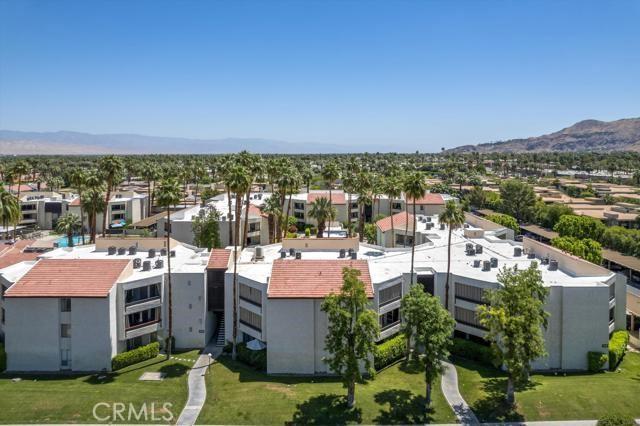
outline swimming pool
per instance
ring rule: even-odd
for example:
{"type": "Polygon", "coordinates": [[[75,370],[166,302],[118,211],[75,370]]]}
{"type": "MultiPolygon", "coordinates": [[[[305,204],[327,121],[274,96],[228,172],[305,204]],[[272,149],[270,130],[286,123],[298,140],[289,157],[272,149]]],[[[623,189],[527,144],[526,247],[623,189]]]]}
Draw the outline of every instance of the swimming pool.
{"type": "MultiPolygon", "coordinates": [[[[68,247],[68,239],[66,236],[62,237],[61,237],[54,241],[54,243],[57,243],[58,247],[68,247]]],[[[74,246],[83,244],[82,243],[82,237],[78,235],[79,236],[74,236],[72,237],[74,246]]],[[[86,236],[85,237],[85,243],[88,243],[90,237],[86,236]]]]}

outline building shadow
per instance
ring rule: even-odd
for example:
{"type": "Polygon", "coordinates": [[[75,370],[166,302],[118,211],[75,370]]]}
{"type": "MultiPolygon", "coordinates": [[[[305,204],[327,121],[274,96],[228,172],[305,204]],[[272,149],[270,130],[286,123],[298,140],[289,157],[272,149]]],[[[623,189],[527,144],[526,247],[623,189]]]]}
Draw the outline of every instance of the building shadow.
{"type": "Polygon", "coordinates": [[[286,423],[288,425],[342,425],[361,422],[362,412],[360,408],[356,407],[352,409],[347,409],[345,396],[341,396],[333,394],[322,394],[310,398],[306,401],[297,405],[296,410],[291,421],[286,423]]]}
{"type": "Polygon", "coordinates": [[[425,409],[425,397],[417,395],[408,390],[398,389],[390,389],[377,393],[374,397],[375,402],[380,405],[385,404],[389,405],[388,410],[380,410],[379,415],[373,420],[377,424],[422,424],[432,422],[434,409],[425,409]]]}

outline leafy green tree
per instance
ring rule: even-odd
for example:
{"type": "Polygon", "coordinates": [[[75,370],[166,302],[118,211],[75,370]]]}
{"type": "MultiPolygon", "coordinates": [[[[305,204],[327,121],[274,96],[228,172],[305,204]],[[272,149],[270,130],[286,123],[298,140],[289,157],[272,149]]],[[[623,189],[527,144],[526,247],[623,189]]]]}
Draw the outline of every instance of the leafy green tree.
{"type": "Polygon", "coordinates": [[[579,238],[564,236],[566,237],[555,237],[551,242],[554,247],[589,261],[596,264],[601,264],[602,260],[602,248],[599,242],[587,238],[585,239],[577,239],[579,238]]]}
{"type": "Polygon", "coordinates": [[[479,306],[477,312],[481,324],[489,330],[484,338],[490,341],[497,365],[504,365],[508,374],[506,400],[511,405],[515,403],[515,384],[528,381],[532,361],[546,355],[543,331],[547,327],[548,313],[543,309],[548,290],[544,285],[541,273],[535,261],[531,266],[525,270],[505,267],[499,272],[497,279],[500,285],[499,289],[487,291],[485,297],[488,304],[479,306]]]}
{"type": "Polygon", "coordinates": [[[418,288],[422,295],[416,303],[420,305],[421,317],[416,323],[414,334],[417,348],[420,348],[422,353],[420,358],[425,371],[426,395],[426,407],[429,408],[431,404],[432,388],[434,381],[444,372],[444,368],[443,362],[449,357],[449,349],[453,343],[452,338],[455,327],[455,322],[451,315],[442,305],[436,297],[426,294],[418,288]]]}
{"type": "Polygon", "coordinates": [[[416,330],[420,325],[420,323],[423,319],[425,306],[426,293],[421,285],[412,285],[408,293],[401,299],[402,328],[402,332],[406,339],[406,355],[409,360],[411,353],[411,344],[415,337],[416,330]]]}
{"type": "Polygon", "coordinates": [[[450,277],[451,255],[451,247],[452,233],[454,229],[457,229],[463,226],[465,221],[465,214],[453,200],[448,200],[443,211],[439,216],[439,222],[448,225],[448,243],[447,266],[447,271],[445,287],[445,306],[448,310],[449,304],[449,295],[450,287],[449,283],[450,277]]]}
{"type": "Polygon", "coordinates": [[[366,294],[365,285],[360,279],[361,271],[351,268],[343,268],[343,284],[340,293],[327,296],[323,302],[321,308],[328,316],[328,330],[325,342],[325,348],[330,355],[325,360],[332,371],[341,377],[343,385],[347,390],[347,407],[351,409],[355,406],[355,387],[357,382],[363,380],[363,375],[360,367],[363,366],[365,371],[371,375],[374,374],[372,358],[375,348],[375,341],[379,333],[378,319],[375,311],[369,308],[370,302],[366,294]]]}
{"type": "Polygon", "coordinates": [[[373,223],[368,223],[365,225],[364,232],[364,237],[368,244],[377,244],[377,228],[375,224],[373,223]]]}
{"type": "Polygon", "coordinates": [[[501,225],[505,227],[513,230],[517,235],[520,231],[520,229],[517,221],[514,217],[504,214],[497,213],[488,216],[487,218],[488,220],[501,225]]]}
{"type": "Polygon", "coordinates": [[[510,179],[503,182],[500,187],[500,197],[502,201],[501,206],[501,212],[514,217],[519,223],[531,221],[534,217],[535,210],[536,196],[532,187],[528,184],[519,180],[514,179],[510,179]]]}
{"type": "Polygon", "coordinates": [[[558,203],[553,203],[548,205],[542,202],[538,204],[536,215],[536,222],[540,225],[548,229],[552,229],[562,216],[567,215],[572,215],[573,211],[570,207],[564,204],[558,203]]]}
{"type": "Polygon", "coordinates": [[[600,240],[606,228],[606,227],[600,220],[587,216],[565,215],[560,217],[553,229],[560,234],[561,237],[567,236],[582,239],[588,238],[598,241],[600,240]]]}
{"type": "Polygon", "coordinates": [[[207,209],[209,210],[201,209],[198,215],[193,222],[192,227],[194,234],[194,243],[199,247],[205,247],[209,250],[221,247],[219,228],[220,213],[214,208],[207,209]]]}
{"type": "MultiPolygon", "coordinates": [[[[182,193],[178,182],[172,179],[168,179],[161,182],[157,191],[157,199],[158,205],[166,209],[166,240],[167,250],[171,249],[170,239],[171,233],[171,208],[180,203],[182,193]]],[[[168,270],[167,274],[168,282],[168,337],[166,343],[167,360],[171,357],[171,353],[173,348],[173,315],[172,292],[171,267],[171,255],[167,256],[167,266],[168,270]]]]}

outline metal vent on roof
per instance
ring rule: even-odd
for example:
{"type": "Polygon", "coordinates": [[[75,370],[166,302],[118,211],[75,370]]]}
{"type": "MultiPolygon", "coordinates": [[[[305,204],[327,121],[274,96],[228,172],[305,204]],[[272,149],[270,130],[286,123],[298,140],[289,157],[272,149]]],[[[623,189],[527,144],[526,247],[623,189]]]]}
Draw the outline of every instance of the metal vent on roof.
{"type": "Polygon", "coordinates": [[[483,252],[483,246],[479,245],[481,244],[476,244],[475,247],[475,252],[478,254],[482,254],[483,252]]]}
{"type": "Polygon", "coordinates": [[[498,266],[498,259],[493,257],[490,260],[490,264],[491,268],[494,268],[498,266]]]}
{"type": "Polygon", "coordinates": [[[482,271],[487,271],[491,270],[491,263],[492,262],[484,260],[486,261],[483,261],[482,271]]]}
{"type": "Polygon", "coordinates": [[[341,258],[345,258],[346,254],[346,250],[344,249],[340,249],[339,253],[339,257],[341,258]]]}
{"type": "Polygon", "coordinates": [[[286,257],[287,254],[285,250],[281,250],[280,253],[280,255],[281,259],[287,258],[286,257]]]}
{"type": "Polygon", "coordinates": [[[127,251],[128,250],[124,247],[119,247],[117,250],[117,254],[120,255],[125,255],[127,251]]]}
{"type": "Polygon", "coordinates": [[[263,248],[259,246],[258,245],[255,249],[255,259],[258,260],[262,260],[264,259],[264,255],[263,248]]]}
{"type": "Polygon", "coordinates": [[[163,248],[160,249],[160,255],[162,256],[166,256],[167,254],[167,249],[163,247],[163,248]]]}
{"type": "Polygon", "coordinates": [[[474,259],[473,263],[473,267],[476,268],[480,267],[481,263],[481,260],[479,259],[474,259]]]}
{"type": "Polygon", "coordinates": [[[430,216],[427,216],[426,218],[426,222],[432,223],[431,222],[432,220],[430,216]]]}
{"type": "Polygon", "coordinates": [[[151,258],[155,257],[156,255],[156,250],[152,248],[148,250],[148,257],[151,258]]]}
{"type": "Polygon", "coordinates": [[[522,254],[522,247],[514,247],[514,257],[520,257],[522,254]]]}
{"type": "Polygon", "coordinates": [[[151,261],[147,260],[142,263],[142,271],[150,271],[151,269],[151,261]]]}
{"type": "Polygon", "coordinates": [[[356,260],[357,258],[357,252],[353,251],[350,256],[352,260],[356,260]]]}
{"type": "Polygon", "coordinates": [[[445,230],[445,225],[444,223],[440,223],[440,230],[445,230]]]}
{"type": "Polygon", "coordinates": [[[134,259],[133,260],[133,268],[136,269],[141,267],[142,260],[140,258],[136,258],[134,259]]]}
{"type": "Polygon", "coordinates": [[[108,249],[108,255],[115,255],[117,251],[117,248],[114,246],[109,246],[108,249]]]}
{"type": "Polygon", "coordinates": [[[171,257],[176,257],[176,251],[174,250],[172,250],[169,252],[170,256],[171,257]]]}
{"type": "Polygon", "coordinates": [[[296,253],[296,252],[294,248],[290,248],[289,251],[289,255],[292,257],[294,257],[296,253]]]}
{"type": "Polygon", "coordinates": [[[302,259],[301,258],[302,254],[301,252],[296,252],[295,254],[295,258],[298,260],[302,259]]]}
{"type": "Polygon", "coordinates": [[[552,259],[549,261],[549,265],[548,270],[550,271],[554,271],[558,270],[558,261],[554,259],[552,259]]]}

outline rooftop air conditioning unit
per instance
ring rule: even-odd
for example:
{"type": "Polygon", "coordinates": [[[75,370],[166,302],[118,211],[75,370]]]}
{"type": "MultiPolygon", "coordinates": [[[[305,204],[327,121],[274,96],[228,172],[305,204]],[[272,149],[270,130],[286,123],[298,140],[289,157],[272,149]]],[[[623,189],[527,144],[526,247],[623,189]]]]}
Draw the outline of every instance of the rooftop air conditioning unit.
{"type": "Polygon", "coordinates": [[[127,251],[128,250],[124,247],[119,247],[117,250],[118,255],[125,255],[127,251]]]}
{"type": "Polygon", "coordinates": [[[548,257],[544,257],[543,259],[542,257],[541,264],[544,265],[548,265],[549,263],[549,259],[548,257]]]}
{"type": "Polygon", "coordinates": [[[514,257],[520,257],[522,254],[522,247],[514,247],[514,257]]]}
{"type": "Polygon", "coordinates": [[[133,268],[136,269],[141,267],[142,261],[140,258],[136,258],[134,259],[133,260],[133,268]]]}
{"type": "Polygon", "coordinates": [[[535,252],[531,251],[529,251],[528,256],[527,254],[528,259],[535,259],[536,257],[535,252]]]}
{"type": "Polygon", "coordinates": [[[162,269],[164,265],[164,263],[163,259],[157,259],[155,263],[155,268],[158,269],[162,269]]]}
{"type": "Polygon", "coordinates": [[[480,267],[481,263],[481,260],[479,259],[474,259],[473,263],[473,267],[476,268],[480,267]]]}
{"type": "Polygon", "coordinates": [[[490,260],[491,269],[492,268],[496,268],[498,265],[498,259],[493,257],[490,260]]]}
{"type": "Polygon", "coordinates": [[[295,258],[298,260],[302,259],[301,258],[302,253],[298,251],[298,252],[295,253],[295,258]]]}
{"type": "Polygon", "coordinates": [[[339,257],[341,258],[345,258],[346,256],[346,250],[344,249],[340,249],[339,253],[339,257]]]}
{"type": "Polygon", "coordinates": [[[150,271],[151,269],[151,261],[147,260],[142,263],[142,271],[150,271]]]}
{"type": "Polygon", "coordinates": [[[557,271],[558,269],[558,261],[554,259],[552,259],[549,261],[549,265],[548,270],[551,271],[557,271]]]}
{"type": "Polygon", "coordinates": [[[353,251],[350,255],[350,256],[352,260],[356,260],[357,258],[357,252],[353,251]]]}
{"type": "Polygon", "coordinates": [[[167,254],[167,249],[163,247],[163,248],[160,249],[160,255],[162,256],[166,256],[167,254]]]}
{"type": "Polygon", "coordinates": [[[135,246],[130,246],[129,249],[129,255],[133,255],[137,254],[137,247],[135,246]]]}
{"type": "Polygon", "coordinates": [[[152,248],[148,250],[148,257],[151,258],[155,257],[156,255],[156,250],[152,248]]]}
{"type": "Polygon", "coordinates": [[[487,260],[483,261],[482,271],[490,271],[491,269],[491,265],[490,261],[485,261],[487,260]]]}
{"type": "Polygon", "coordinates": [[[258,245],[255,249],[255,259],[258,260],[263,260],[264,258],[263,248],[259,246],[258,245]]]}
{"type": "Polygon", "coordinates": [[[281,250],[280,253],[280,255],[281,259],[287,258],[286,257],[287,254],[285,250],[281,250]]]}
{"type": "Polygon", "coordinates": [[[109,246],[108,249],[108,255],[115,255],[117,251],[117,248],[114,246],[109,246]]]}
{"type": "Polygon", "coordinates": [[[176,252],[175,250],[171,250],[169,253],[170,257],[176,257],[176,252]]]}
{"type": "Polygon", "coordinates": [[[296,252],[294,248],[290,248],[289,251],[289,255],[292,257],[294,257],[296,253],[296,252]]]}
{"type": "Polygon", "coordinates": [[[442,223],[441,221],[440,226],[440,230],[445,230],[445,223],[442,223]]]}
{"type": "Polygon", "coordinates": [[[429,216],[426,217],[426,222],[431,222],[431,217],[429,216]]]}

